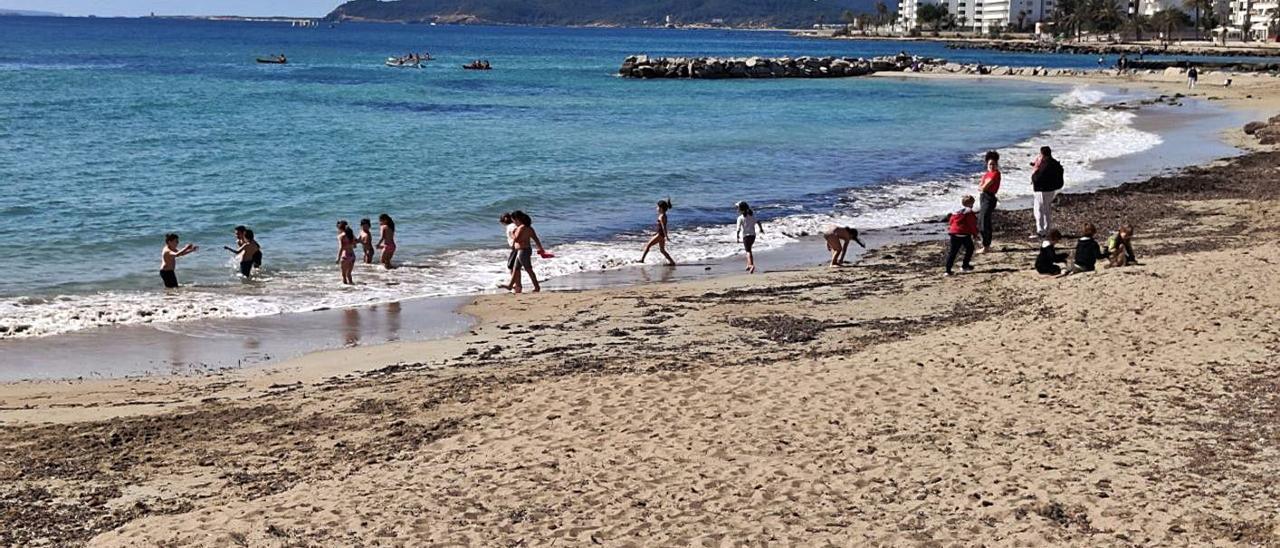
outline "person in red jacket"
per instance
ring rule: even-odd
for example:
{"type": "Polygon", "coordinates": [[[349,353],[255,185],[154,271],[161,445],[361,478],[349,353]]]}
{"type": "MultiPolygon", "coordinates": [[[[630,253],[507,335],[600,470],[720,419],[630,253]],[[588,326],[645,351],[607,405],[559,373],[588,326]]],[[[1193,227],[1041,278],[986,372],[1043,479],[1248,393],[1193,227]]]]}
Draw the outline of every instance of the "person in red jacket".
{"type": "Polygon", "coordinates": [[[962,247],[964,251],[962,270],[966,272],[974,270],[970,263],[975,250],[974,239],[979,233],[977,216],[972,208],[975,202],[974,196],[966,195],[961,200],[963,208],[950,215],[948,232],[949,238],[949,247],[945,265],[945,276],[952,276],[954,263],[962,247]]]}

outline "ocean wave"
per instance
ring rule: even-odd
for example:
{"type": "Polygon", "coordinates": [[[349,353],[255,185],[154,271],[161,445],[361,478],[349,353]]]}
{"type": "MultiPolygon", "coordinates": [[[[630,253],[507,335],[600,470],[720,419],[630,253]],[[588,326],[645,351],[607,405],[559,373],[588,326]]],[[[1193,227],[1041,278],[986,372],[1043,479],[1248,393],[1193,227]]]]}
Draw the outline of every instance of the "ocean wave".
{"type": "MultiPolygon", "coordinates": [[[[494,249],[447,251],[421,264],[410,263],[389,272],[375,266],[360,265],[355,274],[358,286],[340,287],[336,269],[330,264],[293,272],[273,273],[257,282],[216,286],[186,286],[176,292],[103,292],[91,294],[12,298],[0,303],[0,338],[37,337],[111,325],[156,324],[211,318],[240,318],[377,304],[413,298],[490,292],[506,278],[503,235],[495,232],[494,249]]],[[[1106,175],[1096,167],[1099,161],[1139,153],[1161,144],[1160,136],[1133,128],[1134,113],[1100,108],[1111,98],[1103,91],[1080,86],[1053,99],[1052,104],[1069,112],[1062,124],[1035,137],[1000,150],[1004,169],[1001,196],[1004,200],[1030,195],[1030,164],[1042,144],[1051,144],[1066,170],[1067,188],[1096,183],[1106,175]]],[[[899,180],[846,191],[837,197],[838,206],[831,211],[786,213],[786,209],[758,203],[762,212],[774,218],[766,222],[755,249],[768,251],[835,225],[848,225],[863,229],[882,229],[938,218],[957,207],[961,196],[975,191],[983,151],[975,151],[973,173],[926,180],[899,180]]],[[[544,280],[576,273],[633,267],[648,234],[621,234],[605,240],[576,241],[554,246],[555,259],[538,260],[536,270],[544,280]]],[[[742,252],[730,224],[673,230],[668,250],[679,263],[692,263],[730,257],[742,252]]]]}

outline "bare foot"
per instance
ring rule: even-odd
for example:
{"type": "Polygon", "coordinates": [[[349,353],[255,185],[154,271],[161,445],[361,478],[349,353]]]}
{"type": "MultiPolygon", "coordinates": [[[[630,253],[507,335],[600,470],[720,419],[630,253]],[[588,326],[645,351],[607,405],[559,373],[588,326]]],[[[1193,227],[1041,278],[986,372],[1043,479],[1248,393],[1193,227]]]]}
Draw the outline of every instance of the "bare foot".
{"type": "Polygon", "coordinates": [[[540,286],[535,286],[533,290],[531,291],[534,293],[538,293],[541,291],[540,286]]]}
{"type": "Polygon", "coordinates": [[[753,265],[748,268],[748,272],[754,274],[756,270],[756,267],[753,265]]]}

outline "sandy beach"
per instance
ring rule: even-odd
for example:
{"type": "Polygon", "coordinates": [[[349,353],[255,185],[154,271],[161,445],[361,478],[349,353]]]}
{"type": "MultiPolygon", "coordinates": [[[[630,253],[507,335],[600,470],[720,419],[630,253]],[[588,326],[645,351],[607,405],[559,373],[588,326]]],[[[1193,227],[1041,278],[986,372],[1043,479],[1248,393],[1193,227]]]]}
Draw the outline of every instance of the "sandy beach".
{"type": "MultiPolygon", "coordinates": [[[[978,256],[974,274],[941,277],[942,238],[879,248],[854,265],[639,286],[478,298],[463,309],[477,321],[466,334],[442,341],[396,343],[313,354],[276,367],[195,377],[1,384],[0,396],[0,545],[59,546],[784,545],[1169,545],[1280,546],[1280,423],[1276,360],[1280,347],[1280,257],[1280,153],[1239,134],[1230,138],[1254,150],[1244,156],[1111,189],[1060,197],[1055,220],[1069,233],[1089,221],[1107,235],[1123,222],[1136,224],[1139,265],[1056,279],[1039,278],[1031,269],[1038,243],[1028,240],[1029,211],[999,211],[995,252],[978,256]]],[[[1191,93],[1264,116],[1280,112],[1276,78],[1239,77],[1230,88],[1207,85],[1191,93]]],[[[1122,80],[1170,94],[1186,92],[1180,79],[1159,77],[1122,80]]],[[[1115,84],[1101,75],[1075,81],[1115,84]]]]}

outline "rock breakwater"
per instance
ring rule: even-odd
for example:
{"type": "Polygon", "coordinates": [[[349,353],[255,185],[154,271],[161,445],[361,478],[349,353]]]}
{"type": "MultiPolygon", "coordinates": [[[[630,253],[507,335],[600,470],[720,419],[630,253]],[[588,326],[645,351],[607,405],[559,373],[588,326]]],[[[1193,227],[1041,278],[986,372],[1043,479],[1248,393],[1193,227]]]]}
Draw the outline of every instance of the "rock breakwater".
{"type": "Polygon", "coordinates": [[[618,72],[622,77],[647,79],[664,78],[720,79],[741,78],[826,78],[863,76],[878,72],[899,72],[923,66],[942,64],[944,60],[905,55],[867,59],[859,58],[825,57],[783,57],[705,58],[671,57],[653,58],[643,55],[627,57],[618,72]]]}

